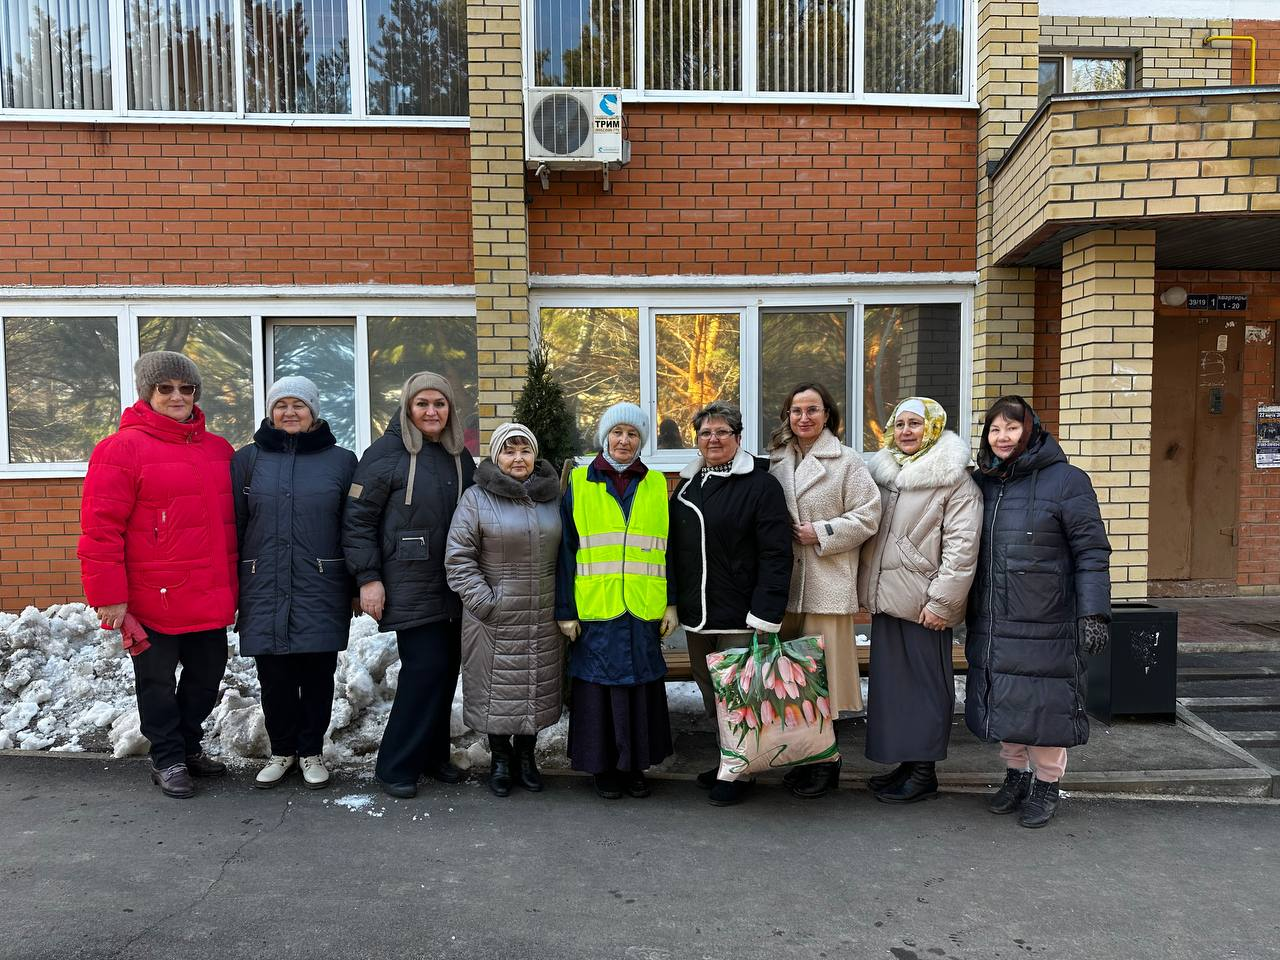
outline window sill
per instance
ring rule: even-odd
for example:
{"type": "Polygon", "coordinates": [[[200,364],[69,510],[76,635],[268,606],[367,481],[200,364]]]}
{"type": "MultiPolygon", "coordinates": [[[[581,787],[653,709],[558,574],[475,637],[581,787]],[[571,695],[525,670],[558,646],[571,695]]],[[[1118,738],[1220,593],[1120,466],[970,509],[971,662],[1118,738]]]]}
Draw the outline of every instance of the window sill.
{"type": "Polygon", "coordinates": [[[308,115],[286,116],[266,114],[249,114],[174,112],[138,112],[122,113],[80,110],[0,110],[0,121],[98,125],[125,125],[152,124],[252,126],[377,128],[416,127],[469,130],[470,117],[354,117],[343,115],[308,115]]]}

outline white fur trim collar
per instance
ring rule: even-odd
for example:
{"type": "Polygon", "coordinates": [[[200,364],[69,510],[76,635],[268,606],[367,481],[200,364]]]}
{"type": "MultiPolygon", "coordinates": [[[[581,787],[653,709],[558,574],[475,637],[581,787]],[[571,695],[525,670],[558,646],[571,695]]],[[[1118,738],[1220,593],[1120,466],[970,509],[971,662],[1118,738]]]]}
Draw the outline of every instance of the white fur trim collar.
{"type": "MultiPolygon", "coordinates": [[[[755,470],[755,459],[744,447],[740,446],[734,457],[729,474],[736,476],[750,474],[755,470]]],[[[680,476],[686,480],[697,476],[705,464],[703,456],[699,455],[680,470],[680,476]]]]}
{"type": "Polygon", "coordinates": [[[870,462],[869,469],[876,482],[885,487],[892,485],[901,490],[952,487],[967,473],[970,463],[970,452],[968,447],[953,431],[944,431],[931,449],[918,459],[900,467],[889,449],[881,449],[870,462]]]}

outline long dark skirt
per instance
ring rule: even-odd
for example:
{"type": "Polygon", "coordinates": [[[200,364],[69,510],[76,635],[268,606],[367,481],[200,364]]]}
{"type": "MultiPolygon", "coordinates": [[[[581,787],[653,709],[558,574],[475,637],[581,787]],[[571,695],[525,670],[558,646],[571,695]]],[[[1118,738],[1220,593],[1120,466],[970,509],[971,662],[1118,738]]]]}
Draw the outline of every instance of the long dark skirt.
{"type": "Polygon", "coordinates": [[[891,764],[915,761],[937,761],[946,759],[954,709],[954,688],[952,658],[952,629],[937,631],[886,614],[875,614],[872,622],[871,665],[868,691],[866,757],[876,763],[891,764]]]}
{"type": "Polygon", "coordinates": [[[602,685],[574,678],[572,685],[567,751],[573,769],[596,774],[612,771],[642,771],[671,755],[673,751],[669,714],[664,680],[629,686],[602,685]]]}

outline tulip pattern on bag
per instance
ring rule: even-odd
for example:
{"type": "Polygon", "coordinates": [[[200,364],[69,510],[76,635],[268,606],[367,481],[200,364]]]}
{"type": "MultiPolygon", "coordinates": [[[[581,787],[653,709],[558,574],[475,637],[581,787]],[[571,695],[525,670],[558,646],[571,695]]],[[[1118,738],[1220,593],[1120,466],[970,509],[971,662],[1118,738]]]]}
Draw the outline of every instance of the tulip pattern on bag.
{"type": "Polygon", "coordinates": [[[782,642],[774,635],[763,650],[753,638],[752,646],[713,653],[706,657],[715,694],[721,758],[719,778],[730,781],[775,768],[839,759],[826,680],[824,641],[819,635],[782,642]]]}

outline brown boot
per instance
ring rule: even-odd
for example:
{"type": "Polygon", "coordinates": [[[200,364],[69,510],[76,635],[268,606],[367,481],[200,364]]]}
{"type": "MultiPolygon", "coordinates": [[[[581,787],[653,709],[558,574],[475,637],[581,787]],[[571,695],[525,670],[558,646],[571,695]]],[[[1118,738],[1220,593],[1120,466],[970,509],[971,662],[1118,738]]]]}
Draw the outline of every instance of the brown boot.
{"type": "Polygon", "coordinates": [[[184,799],[191,798],[194,794],[194,785],[187,767],[184,763],[178,763],[162,769],[152,768],[151,777],[154,783],[159,786],[165,795],[177,799],[184,799]]]}

